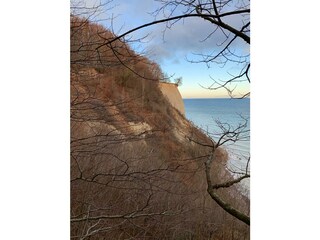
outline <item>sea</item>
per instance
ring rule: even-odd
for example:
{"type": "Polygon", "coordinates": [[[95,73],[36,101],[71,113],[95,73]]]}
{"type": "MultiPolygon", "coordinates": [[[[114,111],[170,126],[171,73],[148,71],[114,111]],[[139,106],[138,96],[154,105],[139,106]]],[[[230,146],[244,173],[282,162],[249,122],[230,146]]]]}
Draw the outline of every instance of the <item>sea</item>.
{"type": "MultiPolygon", "coordinates": [[[[186,116],[193,124],[200,128],[212,138],[217,141],[223,132],[216,122],[222,123],[224,127],[231,128],[235,128],[242,125],[246,122],[246,126],[244,128],[245,133],[241,137],[240,141],[226,143],[223,147],[227,150],[229,158],[227,167],[234,172],[244,171],[247,166],[248,159],[250,156],[250,98],[239,99],[225,98],[210,98],[203,99],[183,99],[186,116]]],[[[249,180],[247,179],[241,183],[241,187],[249,195],[249,180]]]]}

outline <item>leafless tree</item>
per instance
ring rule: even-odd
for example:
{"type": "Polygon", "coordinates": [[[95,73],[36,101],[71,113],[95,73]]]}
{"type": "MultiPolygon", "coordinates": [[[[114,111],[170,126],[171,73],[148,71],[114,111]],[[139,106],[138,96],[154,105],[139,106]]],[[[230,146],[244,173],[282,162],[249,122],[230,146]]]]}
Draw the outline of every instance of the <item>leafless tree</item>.
{"type": "MultiPolygon", "coordinates": [[[[203,160],[210,156],[203,148],[197,152],[192,148],[188,154],[182,154],[187,150],[165,145],[166,138],[173,138],[167,133],[178,127],[178,123],[166,118],[163,113],[178,114],[164,107],[166,100],[158,97],[156,83],[164,77],[159,66],[140,55],[135,54],[126,43],[128,39],[117,37],[94,22],[96,14],[101,13],[98,8],[103,5],[89,6],[77,5],[72,8],[71,21],[71,213],[71,237],[75,239],[94,239],[104,236],[122,238],[151,238],[155,236],[166,238],[174,236],[181,237],[181,232],[187,225],[190,232],[188,236],[198,236],[203,233],[203,239],[213,235],[219,228],[220,220],[213,217],[207,209],[214,209],[204,193],[203,160]],[[150,120],[154,125],[152,130],[140,124],[142,117],[138,114],[145,111],[149,101],[155,102],[156,117],[150,120]],[[162,156],[161,147],[172,148],[169,156],[162,156]],[[120,94],[112,90],[114,85],[121,91],[125,88],[130,90],[120,94]],[[153,148],[144,146],[147,140],[153,148]],[[158,99],[152,99],[153,94],[158,99]],[[84,11],[84,14],[76,10],[84,11]]],[[[236,226],[232,229],[242,229],[242,226],[236,226]]],[[[194,141],[202,142],[198,138],[194,137],[194,141]]]]}
{"type": "MultiPolygon", "coordinates": [[[[125,40],[128,34],[153,25],[165,23],[167,28],[171,28],[180,21],[189,18],[200,18],[212,24],[212,31],[204,40],[214,37],[221,34],[225,37],[221,42],[217,42],[215,48],[220,49],[214,53],[204,54],[196,54],[202,57],[202,60],[189,60],[193,63],[204,63],[208,65],[215,64],[226,68],[227,65],[235,65],[238,70],[237,74],[230,74],[232,77],[225,79],[213,79],[213,84],[207,87],[208,89],[215,90],[222,88],[226,89],[231,98],[239,82],[250,82],[250,57],[249,53],[238,53],[236,49],[239,42],[245,48],[250,42],[250,0],[237,1],[231,0],[220,1],[212,0],[183,0],[179,1],[171,0],[157,0],[163,5],[152,13],[157,17],[162,17],[162,19],[147,23],[130,30],[101,45],[110,45],[115,41],[120,39],[125,40]]],[[[212,153],[206,162],[205,167],[208,188],[208,192],[213,199],[227,212],[249,225],[251,220],[247,215],[235,209],[225,202],[216,194],[215,190],[231,186],[250,176],[247,169],[240,177],[228,182],[216,184],[213,183],[211,177],[211,165],[214,159],[216,149],[229,141],[238,141],[239,136],[243,134],[245,125],[241,125],[234,129],[226,128],[226,124],[218,123],[220,128],[224,130],[216,142],[212,141],[211,145],[212,153]]],[[[247,97],[251,94],[247,92],[240,97],[247,97]]]]}
{"type": "Polygon", "coordinates": [[[215,169],[212,168],[213,163],[217,162],[216,156],[216,152],[218,148],[230,142],[235,143],[239,141],[248,141],[249,137],[248,120],[245,118],[243,122],[234,127],[227,123],[223,123],[220,121],[216,120],[217,125],[222,132],[216,133],[207,132],[206,135],[212,136],[210,145],[196,141],[192,137],[188,136],[189,140],[194,142],[202,146],[208,147],[211,153],[205,162],[205,169],[207,185],[207,191],[213,200],[221,207],[227,212],[236,218],[250,226],[250,218],[247,213],[240,211],[234,207],[229,203],[222,199],[216,191],[220,189],[225,189],[239,183],[245,179],[250,178],[250,170],[249,166],[250,162],[250,157],[247,158],[246,165],[245,169],[241,169],[238,171],[230,170],[231,173],[236,174],[236,177],[230,180],[222,182],[216,183],[216,181],[222,180],[213,175],[218,175],[218,171],[222,170],[220,165],[216,163],[215,169]],[[216,140],[212,139],[216,137],[216,140]]]}
{"type": "MultiPolygon", "coordinates": [[[[237,88],[237,84],[244,82],[250,83],[250,55],[248,51],[237,51],[238,48],[246,49],[250,44],[250,0],[225,0],[221,1],[213,0],[155,0],[163,5],[153,12],[154,16],[161,19],[144,24],[119,35],[115,38],[104,43],[100,46],[111,46],[112,43],[120,39],[125,40],[129,34],[144,28],[154,25],[165,23],[166,28],[173,28],[175,24],[188,18],[201,18],[212,25],[212,30],[209,35],[204,38],[203,41],[213,38],[219,39],[215,46],[211,47],[215,50],[208,53],[196,53],[197,59],[201,56],[202,60],[189,59],[190,63],[205,63],[208,67],[215,65],[225,69],[230,77],[223,79],[217,79],[211,76],[213,83],[209,86],[204,86],[210,90],[225,89],[232,98],[234,96],[234,92],[237,88]],[[235,69],[231,73],[227,69],[235,69]],[[219,37],[222,35],[222,39],[219,37]]],[[[246,92],[241,95],[242,98],[250,96],[250,92],[246,92]]]]}

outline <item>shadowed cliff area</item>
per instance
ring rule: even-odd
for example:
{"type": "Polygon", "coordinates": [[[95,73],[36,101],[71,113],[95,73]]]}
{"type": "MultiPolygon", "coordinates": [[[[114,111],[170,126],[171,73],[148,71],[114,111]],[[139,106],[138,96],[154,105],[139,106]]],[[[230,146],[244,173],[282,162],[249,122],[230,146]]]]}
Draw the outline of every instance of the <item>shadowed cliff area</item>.
{"type": "MultiPolygon", "coordinates": [[[[101,26],[77,17],[71,17],[71,174],[71,239],[249,239],[249,228],[223,211],[208,195],[204,166],[204,162],[210,153],[210,149],[204,145],[210,143],[210,139],[184,117],[184,108],[180,93],[174,84],[160,83],[164,76],[159,66],[145,57],[137,54],[126,44],[119,40],[111,45],[104,44],[115,35],[101,26]],[[200,141],[203,145],[195,144],[200,141]]],[[[215,179],[231,179],[225,168],[228,155],[224,149],[216,151],[217,159],[213,166],[215,179]]],[[[248,199],[240,195],[234,187],[220,194],[244,211],[249,211],[248,199]]]]}

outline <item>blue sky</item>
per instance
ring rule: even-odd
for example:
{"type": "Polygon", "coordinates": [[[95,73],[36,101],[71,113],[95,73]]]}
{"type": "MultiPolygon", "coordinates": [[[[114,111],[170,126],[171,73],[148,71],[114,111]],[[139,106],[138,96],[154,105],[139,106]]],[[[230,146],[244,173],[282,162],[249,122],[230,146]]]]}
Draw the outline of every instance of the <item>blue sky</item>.
{"type": "MultiPolygon", "coordinates": [[[[164,24],[160,24],[142,29],[131,34],[130,37],[137,38],[142,37],[149,34],[142,44],[136,44],[132,46],[137,52],[145,52],[148,57],[155,61],[160,65],[163,72],[173,76],[172,80],[177,77],[183,77],[183,84],[179,88],[183,98],[205,98],[228,97],[225,90],[213,90],[204,89],[214,83],[210,77],[216,79],[225,79],[231,75],[235,71],[234,66],[227,65],[223,68],[212,64],[209,69],[204,63],[195,64],[186,61],[195,59],[194,53],[211,53],[219,50],[216,46],[217,42],[223,41],[223,37],[222,33],[215,34],[214,38],[210,38],[205,41],[201,41],[214,29],[210,23],[198,18],[189,18],[175,24],[171,29],[167,29],[164,24]],[[162,33],[166,28],[165,34],[162,33]]],[[[115,33],[119,34],[138,26],[154,20],[155,18],[150,14],[159,6],[157,2],[150,0],[114,0],[107,6],[112,8],[107,10],[106,13],[101,15],[102,18],[113,17],[113,21],[103,21],[102,23],[107,27],[112,28],[115,33]]],[[[240,95],[249,91],[249,84],[245,83],[237,84],[237,89],[233,94],[240,95]]],[[[239,42],[237,51],[248,53],[250,48],[239,42]]],[[[94,4],[96,0],[86,0],[87,5],[94,4]]]]}

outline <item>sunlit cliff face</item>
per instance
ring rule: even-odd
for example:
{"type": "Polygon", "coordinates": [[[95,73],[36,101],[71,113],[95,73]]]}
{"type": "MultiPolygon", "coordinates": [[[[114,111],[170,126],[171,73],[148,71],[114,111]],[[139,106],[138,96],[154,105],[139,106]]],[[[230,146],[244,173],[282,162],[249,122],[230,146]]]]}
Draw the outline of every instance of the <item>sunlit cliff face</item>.
{"type": "Polygon", "coordinates": [[[160,89],[164,96],[168,99],[172,106],[178,110],[181,114],[185,115],[185,110],[183,100],[178,88],[177,85],[168,83],[160,83],[160,89]]]}

